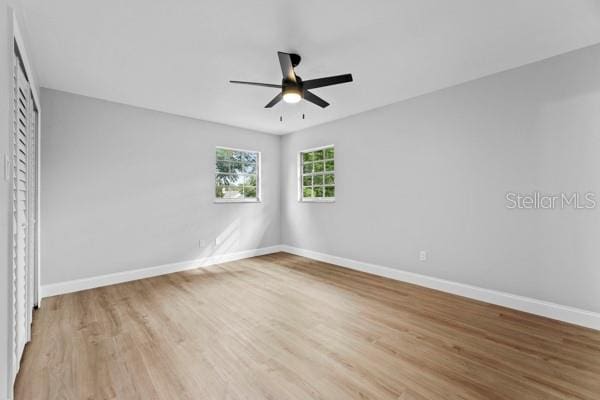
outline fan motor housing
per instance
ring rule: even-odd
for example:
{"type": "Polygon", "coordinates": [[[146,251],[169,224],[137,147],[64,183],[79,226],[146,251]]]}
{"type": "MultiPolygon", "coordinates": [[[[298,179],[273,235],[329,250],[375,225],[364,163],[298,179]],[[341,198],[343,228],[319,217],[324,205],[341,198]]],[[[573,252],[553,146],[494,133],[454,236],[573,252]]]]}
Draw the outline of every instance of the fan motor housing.
{"type": "Polygon", "coordinates": [[[297,75],[296,76],[296,82],[291,81],[286,79],[282,79],[282,87],[284,91],[287,88],[296,88],[302,91],[303,82],[301,77],[297,75]]]}
{"type": "Polygon", "coordinates": [[[285,86],[282,90],[283,95],[288,94],[295,93],[302,97],[303,97],[303,92],[302,88],[296,85],[292,85],[288,86],[285,86]]]}

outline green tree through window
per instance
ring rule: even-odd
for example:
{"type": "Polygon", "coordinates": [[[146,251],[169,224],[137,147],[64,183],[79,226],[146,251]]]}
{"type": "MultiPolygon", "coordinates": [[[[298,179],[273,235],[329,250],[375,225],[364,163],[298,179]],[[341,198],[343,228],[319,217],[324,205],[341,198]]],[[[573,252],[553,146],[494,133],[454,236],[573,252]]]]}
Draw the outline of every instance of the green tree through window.
{"type": "Polygon", "coordinates": [[[335,160],[334,162],[335,151],[333,146],[327,146],[327,147],[311,150],[304,151],[300,153],[301,189],[301,199],[304,201],[335,200],[335,160]]]}
{"type": "Polygon", "coordinates": [[[216,165],[215,196],[217,201],[258,201],[259,186],[258,174],[260,154],[256,152],[217,147],[216,150],[216,165]]]}

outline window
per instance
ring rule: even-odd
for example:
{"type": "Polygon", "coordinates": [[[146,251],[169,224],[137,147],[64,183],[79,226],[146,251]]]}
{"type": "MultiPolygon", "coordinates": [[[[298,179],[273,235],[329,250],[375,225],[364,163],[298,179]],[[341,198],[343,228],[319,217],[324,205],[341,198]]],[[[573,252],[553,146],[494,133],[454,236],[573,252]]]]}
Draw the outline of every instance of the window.
{"type": "Polygon", "coordinates": [[[334,146],[327,146],[320,148],[307,150],[300,153],[300,190],[301,188],[300,197],[302,201],[335,201],[335,177],[334,146]]]}
{"type": "Polygon", "coordinates": [[[216,154],[215,202],[255,202],[260,201],[260,176],[259,172],[260,164],[260,153],[258,152],[233,149],[221,147],[216,147],[216,154]]]}

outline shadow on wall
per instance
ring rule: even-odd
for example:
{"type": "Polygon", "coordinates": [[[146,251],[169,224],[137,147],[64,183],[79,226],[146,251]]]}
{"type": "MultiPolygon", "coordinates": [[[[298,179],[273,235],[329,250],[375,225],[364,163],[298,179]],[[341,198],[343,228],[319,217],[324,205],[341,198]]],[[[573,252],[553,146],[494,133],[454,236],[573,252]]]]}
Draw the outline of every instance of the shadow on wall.
{"type": "Polygon", "coordinates": [[[241,225],[240,218],[236,218],[233,222],[228,225],[216,238],[215,243],[215,248],[216,252],[221,254],[225,254],[229,253],[232,249],[239,248],[240,244],[241,230],[241,225]]]}
{"type": "Polygon", "coordinates": [[[253,250],[268,246],[265,243],[265,234],[272,226],[272,218],[264,211],[257,215],[241,217],[236,217],[223,228],[219,232],[216,236],[214,241],[205,244],[206,246],[189,255],[190,260],[209,258],[214,256],[225,255],[248,250],[253,250]],[[256,220],[260,220],[262,224],[252,224],[256,220]]]}

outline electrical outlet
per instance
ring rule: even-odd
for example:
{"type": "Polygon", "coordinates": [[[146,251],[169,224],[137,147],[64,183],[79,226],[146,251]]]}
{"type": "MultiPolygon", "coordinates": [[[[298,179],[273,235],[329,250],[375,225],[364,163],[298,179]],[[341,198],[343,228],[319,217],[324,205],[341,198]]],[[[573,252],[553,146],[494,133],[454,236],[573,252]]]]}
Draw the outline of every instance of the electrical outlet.
{"type": "Polygon", "coordinates": [[[419,253],[419,260],[422,261],[426,261],[427,259],[427,252],[425,250],[421,250],[419,253]]]}
{"type": "Polygon", "coordinates": [[[207,241],[203,239],[202,239],[200,240],[199,241],[199,247],[202,248],[207,246],[207,241]]]}

